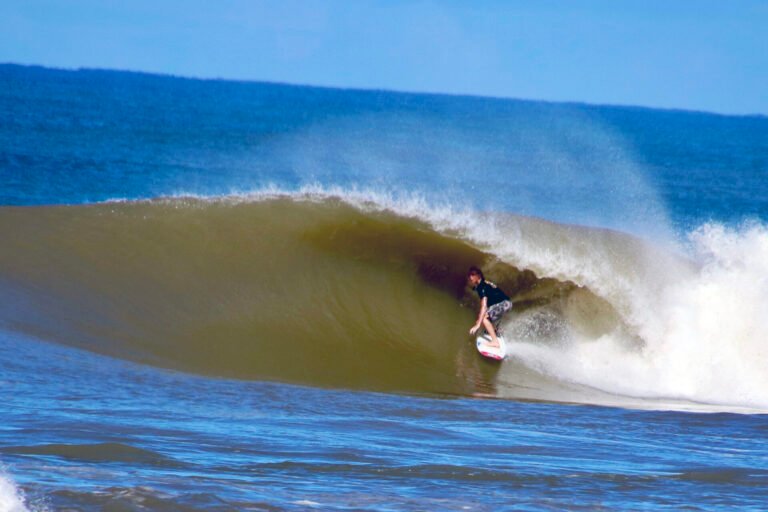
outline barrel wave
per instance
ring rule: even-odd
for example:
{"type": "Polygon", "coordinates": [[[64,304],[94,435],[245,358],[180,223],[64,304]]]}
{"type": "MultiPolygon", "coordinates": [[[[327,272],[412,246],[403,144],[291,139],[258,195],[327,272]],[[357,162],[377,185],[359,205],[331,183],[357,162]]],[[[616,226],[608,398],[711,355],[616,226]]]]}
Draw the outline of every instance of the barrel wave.
{"type": "Polygon", "coordinates": [[[767,237],[761,226],[730,234],[713,226],[700,229],[691,237],[708,263],[615,231],[571,226],[507,214],[463,212],[367,194],[332,191],[272,192],[209,198],[179,197],[82,205],[0,209],[0,236],[9,243],[0,254],[0,285],[7,299],[0,305],[0,324],[25,334],[115,357],[175,370],[225,378],[274,380],[322,386],[416,393],[461,394],[601,403],[688,403],[762,408],[768,405],[765,356],[758,349],[766,302],[765,287],[748,279],[762,265],[767,237]],[[478,358],[466,332],[476,317],[476,300],[464,284],[468,266],[479,265],[512,296],[515,307],[503,328],[511,342],[511,358],[499,365],[478,358]],[[701,324],[715,307],[735,307],[721,323],[733,322],[737,333],[701,324]],[[717,292],[739,285],[754,304],[745,312],[717,292]],[[730,267],[716,253],[727,244],[730,267]],[[735,271],[732,259],[753,256],[735,271]],[[740,371],[737,389],[725,384],[740,371]],[[707,332],[730,337],[725,343],[707,332]],[[733,248],[751,243],[751,252],[733,248]]]}

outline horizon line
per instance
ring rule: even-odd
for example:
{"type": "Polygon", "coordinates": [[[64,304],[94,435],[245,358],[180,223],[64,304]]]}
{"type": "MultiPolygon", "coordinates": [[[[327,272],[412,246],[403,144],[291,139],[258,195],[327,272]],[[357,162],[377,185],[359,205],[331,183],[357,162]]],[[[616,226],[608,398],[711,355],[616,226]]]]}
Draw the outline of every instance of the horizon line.
{"type": "Polygon", "coordinates": [[[632,109],[693,114],[717,116],[722,117],[757,118],[767,119],[768,115],[756,112],[750,113],[727,113],[680,107],[665,107],[616,103],[598,103],[575,100],[556,100],[536,98],[525,98],[510,96],[484,95],[476,93],[469,93],[434,91],[409,90],[381,87],[367,87],[287,82],[275,80],[243,78],[231,78],[215,76],[204,76],[182,75],[166,72],[119,68],[81,66],[75,67],[55,66],[33,63],[7,62],[0,62],[0,66],[12,66],[26,68],[38,68],[47,70],[69,72],[73,73],[87,71],[107,72],[145,75],[161,78],[172,78],[184,80],[208,82],[220,82],[279,85],[287,87],[310,88],[344,91],[369,92],[382,92],[391,94],[435,96],[535,103],[542,103],[556,105],[576,105],[597,108],[632,109]]]}

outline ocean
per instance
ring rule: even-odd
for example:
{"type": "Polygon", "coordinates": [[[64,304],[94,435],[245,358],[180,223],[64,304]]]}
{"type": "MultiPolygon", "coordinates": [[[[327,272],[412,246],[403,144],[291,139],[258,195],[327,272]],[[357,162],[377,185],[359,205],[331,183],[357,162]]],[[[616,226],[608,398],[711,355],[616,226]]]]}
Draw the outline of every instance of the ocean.
{"type": "Polygon", "coordinates": [[[356,510],[495,511],[511,510],[766,509],[768,494],[768,323],[768,118],[668,110],[195,79],[105,70],[61,70],[7,64],[0,69],[0,511],[356,510]],[[515,306],[502,323],[510,354],[501,364],[479,357],[469,333],[479,306],[464,277],[474,264],[511,296],[515,306]]]}

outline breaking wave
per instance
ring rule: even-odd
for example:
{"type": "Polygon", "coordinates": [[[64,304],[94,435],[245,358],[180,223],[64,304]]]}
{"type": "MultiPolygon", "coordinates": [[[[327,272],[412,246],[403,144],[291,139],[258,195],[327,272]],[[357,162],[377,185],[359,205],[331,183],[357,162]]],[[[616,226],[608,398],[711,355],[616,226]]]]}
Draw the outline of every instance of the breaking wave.
{"type": "Polygon", "coordinates": [[[0,255],[0,326],[115,357],[182,371],[229,378],[275,380],[325,386],[425,393],[486,394],[499,397],[598,402],[630,400],[768,409],[768,281],[768,230],[758,223],[735,230],[711,223],[691,233],[685,254],[615,231],[560,224],[503,213],[465,211],[427,204],[419,198],[337,190],[269,191],[239,196],[165,198],[147,201],[119,201],[88,205],[0,209],[0,237],[7,242],[0,255]],[[476,301],[465,287],[464,273],[469,265],[479,265],[512,296],[516,306],[504,325],[512,356],[500,366],[478,359],[466,333],[475,316],[476,301]]]}

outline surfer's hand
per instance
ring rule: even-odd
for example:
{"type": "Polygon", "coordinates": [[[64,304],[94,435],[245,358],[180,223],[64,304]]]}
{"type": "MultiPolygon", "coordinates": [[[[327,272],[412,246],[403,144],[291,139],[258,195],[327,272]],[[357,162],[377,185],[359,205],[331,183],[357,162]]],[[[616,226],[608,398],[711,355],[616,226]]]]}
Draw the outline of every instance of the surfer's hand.
{"type": "Polygon", "coordinates": [[[478,325],[474,325],[469,331],[470,335],[473,335],[479,330],[480,326],[478,325]]]}

